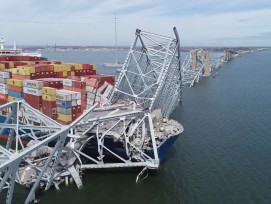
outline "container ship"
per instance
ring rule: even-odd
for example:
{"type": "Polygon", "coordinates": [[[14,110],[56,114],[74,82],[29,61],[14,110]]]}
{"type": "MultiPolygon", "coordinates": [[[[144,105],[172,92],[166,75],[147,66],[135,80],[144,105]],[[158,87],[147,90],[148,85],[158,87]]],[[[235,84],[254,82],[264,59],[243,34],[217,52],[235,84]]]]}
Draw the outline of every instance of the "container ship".
{"type": "Polygon", "coordinates": [[[1,56],[5,55],[9,56],[11,55],[14,56],[12,55],[19,56],[26,56],[37,57],[41,57],[41,54],[36,52],[34,53],[25,52],[21,49],[18,49],[15,42],[14,41],[13,47],[12,49],[8,48],[6,48],[5,49],[4,44],[6,41],[4,38],[0,38],[0,56],[3,55],[1,56]]]}
{"type": "Polygon", "coordinates": [[[169,117],[181,101],[182,86],[179,37],[176,29],[174,28],[175,37],[167,37],[143,31],[137,29],[132,45],[116,81],[114,76],[96,75],[96,66],[91,64],[65,63],[61,61],[49,61],[40,56],[5,55],[0,57],[0,134],[4,141],[0,147],[0,170],[1,174],[0,191],[4,188],[8,189],[6,203],[11,203],[15,180],[19,184],[32,188],[24,203],[36,201],[35,192],[38,187],[48,190],[53,186],[58,190],[63,182],[67,184],[72,180],[79,188],[83,186],[82,177],[82,171],[94,169],[117,168],[142,168],[136,179],[138,181],[145,178],[145,172],[149,169],[157,169],[178,137],[183,131],[182,125],[177,121],[169,117]]]}

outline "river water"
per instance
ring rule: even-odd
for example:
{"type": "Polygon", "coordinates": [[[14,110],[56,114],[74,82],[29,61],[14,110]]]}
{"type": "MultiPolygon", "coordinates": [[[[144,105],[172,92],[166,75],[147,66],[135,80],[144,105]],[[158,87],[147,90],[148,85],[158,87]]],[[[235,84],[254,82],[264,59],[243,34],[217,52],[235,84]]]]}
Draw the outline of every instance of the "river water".
{"type": "MultiPolygon", "coordinates": [[[[105,204],[145,203],[152,204],[196,204],[267,203],[271,203],[271,124],[271,110],[270,106],[271,96],[271,69],[270,65],[271,53],[266,51],[249,54],[226,63],[218,69],[216,77],[203,78],[200,83],[191,88],[184,89],[182,102],[171,116],[181,122],[185,129],[172,148],[156,174],[151,174],[147,179],[140,183],[135,182],[137,171],[102,171],[86,173],[83,178],[84,189],[78,190],[74,184],[67,186],[62,185],[60,192],[53,188],[47,192],[39,195],[42,204],[52,203],[65,204],[105,204]]],[[[63,60],[67,62],[90,63],[96,64],[99,73],[116,74],[115,69],[102,67],[103,62],[114,62],[114,53],[107,51],[88,51],[82,52],[69,51],[65,52],[46,52],[42,54],[50,60],[63,60]]],[[[22,203],[27,191],[21,186],[15,193],[14,203],[22,203]]],[[[119,53],[120,62],[125,59],[126,51],[119,53]]]]}

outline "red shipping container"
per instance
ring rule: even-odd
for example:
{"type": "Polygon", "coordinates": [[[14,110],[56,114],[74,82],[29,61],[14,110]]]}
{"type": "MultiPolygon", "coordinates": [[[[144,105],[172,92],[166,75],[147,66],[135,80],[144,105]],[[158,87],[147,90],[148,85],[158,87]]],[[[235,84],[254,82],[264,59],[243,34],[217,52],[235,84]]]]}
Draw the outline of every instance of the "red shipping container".
{"type": "Polygon", "coordinates": [[[81,101],[81,106],[86,106],[86,104],[87,104],[85,100],[83,101],[81,101]]]}
{"type": "Polygon", "coordinates": [[[50,87],[58,89],[62,89],[63,87],[63,83],[62,79],[50,78],[41,78],[43,79],[38,79],[38,81],[42,81],[44,85],[44,87],[50,87]]]}
{"type": "Polygon", "coordinates": [[[35,70],[36,74],[37,72],[41,72],[40,66],[36,65],[34,66],[35,70]]]}
{"type": "Polygon", "coordinates": [[[49,108],[49,109],[56,108],[56,101],[51,101],[53,102],[43,100],[42,103],[42,107],[49,108]]]}
{"type": "Polygon", "coordinates": [[[40,73],[41,72],[34,73],[36,74],[36,79],[37,79],[41,78],[40,73]]]}
{"type": "Polygon", "coordinates": [[[40,72],[39,75],[40,73],[40,78],[47,78],[45,76],[45,72],[40,72]]]}
{"type": "Polygon", "coordinates": [[[78,114],[72,114],[72,121],[74,121],[78,118],[78,114]]]}
{"type": "Polygon", "coordinates": [[[0,105],[3,105],[7,103],[8,102],[6,98],[6,100],[2,100],[1,98],[0,102],[0,105]]]}
{"type": "Polygon", "coordinates": [[[45,78],[50,78],[51,76],[50,77],[50,72],[48,71],[43,72],[46,74],[44,74],[45,78]]]}
{"type": "Polygon", "coordinates": [[[73,87],[82,89],[86,88],[86,82],[78,81],[73,81],[72,84],[73,87]]]}
{"type": "Polygon", "coordinates": [[[54,72],[53,71],[49,71],[49,76],[52,77],[54,76],[54,72]]]}
{"type": "Polygon", "coordinates": [[[61,72],[57,72],[57,78],[63,78],[63,73],[61,72]]]}
{"type": "Polygon", "coordinates": [[[42,107],[42,111],[43,113],[51,118],[58,116],[57,115],[57,113],[56,108],[42,107]]]}
{"type": "Polygon", "coordinates": [[[66,78],[79,81],[82,79],[78,76],[70,76],[66,78]]]}
{"type": "Polygon", "coordinates": [[[86,70],[81,70],[80,69],[81,73],[82,76],[87,75],[87,74],[86,70]]]}
{"type": "Polygon", "coordinates": [[[27,76],[14,74],[12,76],[13,79],[23,80],[26,79],[30,79],[30,76],[27,76]]]}
{"type": "Polygon", "coordinates": [[[4,101],[8,99],[8,94],[0,94],[0,100],[4,100],[4,101]]]}
{"type": "Polygon", "coordinates": [[[92,75],[96,75],[96,73],[97,75],[96,70],[90,70],[90,74],[92,75]]]}
{"type": "Polygon", "coordinates": [[[78,111],[77,106],[72,106],[71,111],[72,114],[77,114],[78,111]]]}
{"type": "Polygon", "coordinates": [[[31,73],[30,75],[30,79],[37,79],[36,73],[31,73]]]}
{"type": "Polygon", "coordinates": [[[81,110],[83,114],[83,111],[87,110],[86,109],[86,104],[85,106],[81,105],[81,110]]]}
{"type": "Polygon", "coordinates": [[[42,97],[43,96],[37,96],[29,94],[24,93],[24,99],[28,104],[34,108],[39,109],[43,108],[42,107],[42,102],[43,104],[42,97]]]}
{"type": "Polygon", "coordinates": [[[22,93],[23,91],[23,87],[18,87],[13,85],[9,85],[8,83],[8,90],[16,92],[18,92],[22,93]]]}
{"type": "Polygon", "coordinates": [[[82,113],[81,106],[80,105],[75,107],[77,107],[77,112],[81,114],[82,113]]]}
{"type": "Polygon", "coordinates": [[[59,81],[58,82],[57,80],[56,85],[58,89],[62,89],[63,87],[63,81],[61,80],[59,81]]]}
{"type": "Polygon", "coordinates": [[[82,68],[85,69],[90,69],[90,64],[82,64],[82,68]]]}
{"type": "Polygon", "coordinates": [[[50,66],[49,64],[47,68],[48,70],[49,71],[53,72],[54,68],[54,66],[50,64],[50,66]]]}

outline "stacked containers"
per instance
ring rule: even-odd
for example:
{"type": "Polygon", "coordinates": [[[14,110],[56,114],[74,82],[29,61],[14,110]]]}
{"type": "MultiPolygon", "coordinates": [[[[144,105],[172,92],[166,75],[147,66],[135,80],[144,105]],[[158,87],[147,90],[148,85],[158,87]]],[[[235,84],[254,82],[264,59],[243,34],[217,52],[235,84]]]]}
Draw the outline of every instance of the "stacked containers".
{"type": "Polygon", "coordinates": [[[72,91],[79,92],[81,96],[81,111],[85,110],[86,108],[86,83],[85,81],[81,81],[68,79],[64,79],[63,82],[63,89],[72,91]]]}
{"type": "Polygon", "coordinates": [[[71,67],[71,75],[69,76],[80,76],[91,75],[96,74],[96,66],[95,66],[91,64],[77,64],[69,63],[65,65],[70,65],[71,67]]]}
{"type": "Polygon", "coordinates": [[[24,86],[23,88],[24,98],[26,102],[30,104],[33,108],[35,108],[39,110],[41,110],[42,106],[42,93],[43,83],[39,81],[33,80],[24,80],[23,85],[24,86]]]}
{"type": "Polygon", "coordinates": [[[83,111],[86,110],[86,82],[84,81],[73,81],[72,83],[73,87],[73,91],[78,92],[80,93],[81,97],[81,108],[80,115],[82,110],[83,111]]]}
{"type": "Polygon", "coordinates": [[[43,87],[42,90],[42,112],[49,117],[55,120],[57,119],[56,108],[56,90],[55,88],[47,87],[43,87]]]}
{"type": "Polygon", "coordinates": [[[105,91],[107,86],[109,85],[114,86],[115,82],[115,78],[114,76],[102,75],[94,75],[84,81],[86,81],[86,89],[87,95],[86,93],[87,101],[87,108],[90,108],[94,103],[98,103],[98,105],[105,102],[106,101],[102,100],[101,95],[105,91]]]}
{"type": "Polygon", "coordinates": [[[10,73],[8,72],[0,71],[0,105],[3,105],[7,103],[8,101],[8,90],[7,81],[10,77],[10,73]]]}
{"type": "Polygon", "coordinates": [[[41,81],[44,85],[42,86],[46,87],[49,87],[58,89],[62,89],[63,87],[63,81],[62,79],[50,78],[45,78],[41,79],[38,79],[38,81],[41,81]]]}
{"type": "Polygon", "coordinates": [[[15,100],[19,99],[23,99],[23,80],[21,80],[10,78],[11,79],[7,79],[8,95],[8,100],[9,102],[15,100]]]}
{"type": "Polygon", "coordinates": [[[55,64],[53,65],[54,77],[57,78],[63,78],[64,77],[63,73],[65,70],[65,66],[61,64],[55,64]]]}
{"type": "Polygon", "coordinates": [[[61,123],[61,124],[68,125],[78,117],[80,116],[81,112],[81,94],[78,92],[67,90],[61,89],[63,90],[57,90],[56,99],[57,97],[57,103],[56,101],[57,109],[57,121],[61,123]]]}
{"type": "Polygon", "coordinates": [[[19,66],[16,68],[12,69],[13,78],[20,79],[35,79],[44,78],[53,77],[54,72],[53,71],[53,66],[48,64],[34,64],[30,65],[24,66],[19,66]]]}
{"type": "Polygon", "coordinates": [[[98,80],[94,78],[91,78],[86,80],[86,89],[87,95],[86,93],[87,101],[87,109],[94,105],[95,100],[97,91],[96,87],[97,87],[98,80]]]}

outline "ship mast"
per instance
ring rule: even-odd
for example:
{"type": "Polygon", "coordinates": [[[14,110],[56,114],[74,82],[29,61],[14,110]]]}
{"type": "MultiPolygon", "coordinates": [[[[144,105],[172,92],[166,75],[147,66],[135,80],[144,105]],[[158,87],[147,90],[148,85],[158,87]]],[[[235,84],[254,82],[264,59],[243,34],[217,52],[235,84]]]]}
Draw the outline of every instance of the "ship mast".
{"type": "Polygon", "coordinates": [[[118,64],[117,53],[117,27],[116,20],[117,22],[116,12],[115,14],[115,18],[114,16],[115,24],[115,64],[118,64]]]}

